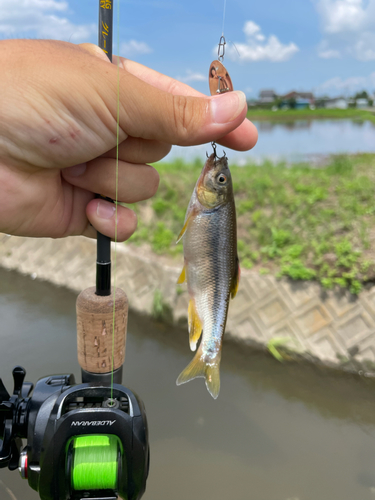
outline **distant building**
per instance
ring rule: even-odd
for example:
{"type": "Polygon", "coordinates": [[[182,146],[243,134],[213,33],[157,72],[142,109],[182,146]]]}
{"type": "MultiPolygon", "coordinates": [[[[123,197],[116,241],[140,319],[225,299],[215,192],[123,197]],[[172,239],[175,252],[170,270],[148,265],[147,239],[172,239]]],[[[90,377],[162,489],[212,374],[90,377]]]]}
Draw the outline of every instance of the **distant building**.
{"type": "Polygon", "coordinates": [[[270,103],[274,102],[277,97],[276,93],[272,90],[261,90],[259,96],[259,103],[264,104],[270,103]]]}
{"type": "Polygon", "coordinates": [[[369,106],[368,99],[366,98],[360,98],[356,100],[356,107],[359,108],[367,108],[369,106]]]}
{"type": "Polygon", "coordinates": [[[302,109],[307,108],[315,104],[315,98],[312,92],[301,92],[293,91],[281,97],[283,106],[288,106],[291,100],[295,100],[295,109],[302,109]]]}
{"type": "Polygon", "coordinates": [[[284,100],[295,99],[304,99],[310,101],[311,104],[314,104],[315,100],[315,98],[312,92],[302,92],[292,91],[287,94],[282,96],[283,101],[284,100]]]}
{"type": "Polygon", "coordinates": [[[337,98],[328,99],[324,100],[324,107],[328,109],[347,109],[348,107],[348,102],[345,98],[341,97],[337,97],[337,98]]]}

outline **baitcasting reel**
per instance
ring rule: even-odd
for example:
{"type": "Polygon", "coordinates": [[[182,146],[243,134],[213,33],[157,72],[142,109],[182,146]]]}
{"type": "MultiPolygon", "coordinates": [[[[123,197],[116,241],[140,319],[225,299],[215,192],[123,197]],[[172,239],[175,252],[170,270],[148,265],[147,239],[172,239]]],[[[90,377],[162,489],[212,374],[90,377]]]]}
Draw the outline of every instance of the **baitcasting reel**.
{"type": "Polygon", "coordinates": [[[22,477],[28,480],[29,486],[39,492],[41,500],[115,500],[121,497],[128,500],[139,500],[144,493],[149,467],[149,452],[147,422],[143,403],[136,395],[122,385],[113,384],[113,388],[103,385],[100,379],[76,385],[73,374],[58,375],[41,378],[33,390],[33,384],[24,381],[26,373],[23,368],[17,367],[13,369],[14,389],[11,397],[0,378],[0,437],[0,467],[7,467],[11,470],[19,469],[22,477]],[[27,439],[27,445],[23,448],[22,439],[27,439]]]}

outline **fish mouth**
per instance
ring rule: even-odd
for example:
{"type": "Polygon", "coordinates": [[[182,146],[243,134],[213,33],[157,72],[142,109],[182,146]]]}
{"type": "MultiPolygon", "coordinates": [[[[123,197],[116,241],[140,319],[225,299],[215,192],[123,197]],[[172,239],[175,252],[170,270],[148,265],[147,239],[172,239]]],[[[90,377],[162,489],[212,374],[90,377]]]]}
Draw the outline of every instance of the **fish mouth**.
{"type": "Polygon", "coordinates": [[[203,187],[203,182],[206,175],[212,170],[223,165],[227,165],[229,163],[225,154],[221,157],[219,157],[214,153],[212,153],[207,159],[198,181],[198,186],[199,188],[203,187]]]}
{"type": "Polygon", "coordinates": [[[218,157],[215,153],[212,153],[208,158],[206,162],[202,173],[205,174],[214,168],[220,165],[227,164],[228,161],[225,152],[222,157],[218,157]]]}

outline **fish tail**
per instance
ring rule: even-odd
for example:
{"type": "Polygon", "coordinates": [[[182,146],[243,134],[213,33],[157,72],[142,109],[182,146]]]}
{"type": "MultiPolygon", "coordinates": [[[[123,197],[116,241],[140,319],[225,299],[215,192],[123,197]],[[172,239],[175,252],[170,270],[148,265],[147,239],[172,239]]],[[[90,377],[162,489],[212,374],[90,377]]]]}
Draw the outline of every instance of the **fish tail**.
{"type": "Polygon", "coordinates": [[[199,349],[195,356],[188,366],[181,372],[176,382],[177,385],[181,385],[199,377],[205,378],[206,386],[209,392],[214,399],[217,399],[220,391],[220,373],[219,369],[220,365],[220,359],[216,358],[207,362],[205,360],[200,349],[199,349]]]}

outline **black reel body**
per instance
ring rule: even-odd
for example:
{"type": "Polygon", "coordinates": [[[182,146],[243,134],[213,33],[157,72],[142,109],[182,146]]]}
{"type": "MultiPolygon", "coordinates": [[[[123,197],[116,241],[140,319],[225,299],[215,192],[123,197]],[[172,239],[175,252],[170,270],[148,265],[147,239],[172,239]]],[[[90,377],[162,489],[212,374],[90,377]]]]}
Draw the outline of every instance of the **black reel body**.
{"type": "MultiPolygon", "coordinates": [[[[39,493],[41,500],[74,500],[89,499],[116,500],[119,496],[129,500],[138,500],[144,494],[149,465],[149,454],[147,420],[143,403],[133,392],[121,385],[115,383],[112,389],[97,382],[76,385],[72,374],[41,378],[37,383],[31,397],[28,396],[32,388],[31,384],[17,384],[18,393],[4,400],[6,390],[0,380],[0,392],[2,399],[0,406],[0,432],[4,429],[0,453],[0,467],[8,466],[12,470],[18,467],[22,477],[27,478],[30,486],[39,493]],[[27,438],[27,446],[21,451],[21,438],[27,438]]],[[[18,372],[23,369],[17,367],[18,372]]]]}

